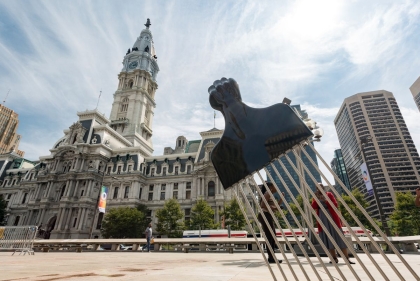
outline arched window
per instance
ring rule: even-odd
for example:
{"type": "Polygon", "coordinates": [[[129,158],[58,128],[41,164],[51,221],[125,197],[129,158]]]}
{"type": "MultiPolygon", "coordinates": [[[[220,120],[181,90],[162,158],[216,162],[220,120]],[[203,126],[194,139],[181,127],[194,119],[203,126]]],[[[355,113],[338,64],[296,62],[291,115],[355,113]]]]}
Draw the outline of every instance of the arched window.
{"type": "Polygon", "coordinates": [[[215,183],[212,181],[211,180],[208,184],[208,196],[215,196],[215,183]]]}
{"type": "Polygon", "coordinates": [[[128,186],[125,187],[124,198],[128,198],[129,192],[130,187],[128,186]]]}
{"type": "Polygon", "coordinates": [[[127,97],[123,99],[121,105],[120,111],[122,112],[126,112],[128,110],[128,106],[129,100],[127,97]]]}
{"type": "Polygon", "coordinates": [[[133,83],[132,79],[129,83],[129,88],[132,88],[133,87],[133,83]]]}

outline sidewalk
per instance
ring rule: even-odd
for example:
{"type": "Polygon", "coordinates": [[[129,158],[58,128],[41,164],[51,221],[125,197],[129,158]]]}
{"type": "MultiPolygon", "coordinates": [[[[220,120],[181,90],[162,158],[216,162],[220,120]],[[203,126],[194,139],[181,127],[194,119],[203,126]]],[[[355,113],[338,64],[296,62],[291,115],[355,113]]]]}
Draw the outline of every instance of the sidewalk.
{"type": "MultiPolygon", "coordinates": [[[[244,253],[236,252],[232,254],[224,253],[199,253],[151,252],[153,253],[124,251],[116,252],[106,252],[101,251],[80,253],[70,252],[53,252],[47,253],[37,252],[32,256],[12,255],[7,252],[0,252],[0,280],[46,281],[61,280],[100,280],[115,281],[135,280],[160,281],[164,280],[173,281],[229,281],[266,280],[273,280],[259,253],[244,253]]],[[[408,254],[402,255],[420,276],[420,255],[408,254]]],[[[375,260],[379,263],[391,281],[399,280],[379,254],[374,256],[375,260]]],[[[401,271],[406,280],[415,280],[395,255],[387,255],[401,271]]],[[[384,280],[370,261],[364,254],[359,256],[376,280],[384,280]]],[[[301,281],[306,279],[292,255],[288,254],[289,261],[301,281]]],[[[341,259],[339,265],[348,280],[357,280],[341,259]]],[[[316,258],[311,258],[324,281],[329,279],[316,258]]],[[[328,258],[322,258],[326,265],[331,271],[336,280],[343,280],[332,265],[328,264],[328,258]]],[[[317,280],[305,258],[301,257],[300,259],[312,280],[317,280]]],[[[353,267],[359,275],[361,280],[369,280],[360,265],[356,263],[353,267]]],[[[287,264],[282,262],[281,266],[290,280],[294,279],[287,264]]],[[[271,265],[279,281],[284,279],[276,265],[271,265]]],[[[282,254],[276,254],[280,258],[282,254]]]]}

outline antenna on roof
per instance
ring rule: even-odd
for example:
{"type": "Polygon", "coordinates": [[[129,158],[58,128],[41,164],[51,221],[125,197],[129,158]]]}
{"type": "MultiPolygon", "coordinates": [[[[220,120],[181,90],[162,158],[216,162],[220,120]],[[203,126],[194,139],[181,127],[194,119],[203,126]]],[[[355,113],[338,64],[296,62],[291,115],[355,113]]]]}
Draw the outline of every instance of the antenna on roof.
{"type": "Polygon", "coordinates": [[[10,89],[9,89],[5,98],[3,102],[3,106],[4,105],[10,92],[10,89]]]}
{"type": "Polygon", "coordinates": [[[100,93],[98,99],[97,105],[95,109],[96,110],[98,108],[99,102],[101,96],[102,90],[100,90],[100,93]]]}

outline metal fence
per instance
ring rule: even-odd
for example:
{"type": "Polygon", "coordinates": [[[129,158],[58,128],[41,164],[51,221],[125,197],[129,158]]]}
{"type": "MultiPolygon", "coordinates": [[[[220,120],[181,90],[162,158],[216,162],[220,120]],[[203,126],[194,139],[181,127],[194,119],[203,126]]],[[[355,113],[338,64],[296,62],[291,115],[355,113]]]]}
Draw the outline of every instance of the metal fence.
{"type": "Polygon", "coordinates": [[[7,226],[5,227],[0,227],[0,251],[13,251],[13,255],[17,252],[23,253],[24,255],[27,253],[30,255],[34,255],[33,247],[33,243],[38,229],[36,226],[19,226],[11,227],[7,226]]]}

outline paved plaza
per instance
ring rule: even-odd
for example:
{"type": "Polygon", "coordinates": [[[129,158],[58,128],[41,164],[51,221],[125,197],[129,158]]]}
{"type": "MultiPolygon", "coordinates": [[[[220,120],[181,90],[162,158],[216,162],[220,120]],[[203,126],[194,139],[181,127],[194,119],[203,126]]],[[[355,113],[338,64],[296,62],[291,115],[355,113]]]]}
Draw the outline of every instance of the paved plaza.
{"type": "MultiPolygon", "coordinates": [[[[0,252],[0,281],[20,280],[48,281],[59,280],[114,280],[120,281],[129,280],[142,280],[153,281],[158,280],[179,281],[193,281],[202,280],[221,281],[260,280],[273,280],[259,253],[193,253],[157,252],[152,253],[123,251],[115,252],[52,252],[48,253],[38,252],[33,256],[11,255],[12,253],[0,252]]],[[[391,280],[399,280],[380,255],[376,253],[374,257],[391,280]]],[[[420,276],[420,255],[406,253],[405,258],[420,276]]],[[[401,268],[406,280],[415,280],[404,267],[395,255],[388,255],[397,268],[401,268]]],[[[366,266],[374,275],[376,280],[385,280],[377,272],[375,268],[365,255],[359,255],[366,266]]],[[[348,280],[356,280],[346,265],[342,261],[339,265],[348,280]]],[[[292,255],[290,255],[290,262],[301,281],[305,279],[292,255]]],[[[329,279],[317,259],[313,258],[314,264],[324,281],[329,279]]],[[[323,258],[336,280],[343,280],[326,258],[323,258]]],[[[362,280],[369,280],[360,265],[356,264],[354,268],[362,280]]],[[[307,261],[302,257],[301,259],[312,280],[316,280],[316,276],[312,272],[307,261]]],[[[290,280],[294,280],[286,263],[280,265],[290,280]]],[[[278,276],[278,280],[284,280],[276,265],[271,265],[278,276]]]]}

